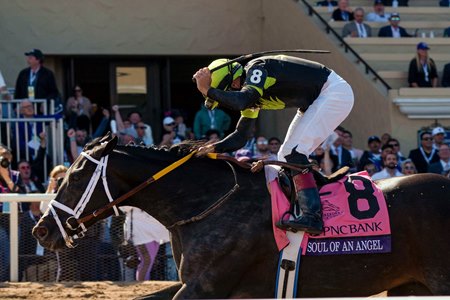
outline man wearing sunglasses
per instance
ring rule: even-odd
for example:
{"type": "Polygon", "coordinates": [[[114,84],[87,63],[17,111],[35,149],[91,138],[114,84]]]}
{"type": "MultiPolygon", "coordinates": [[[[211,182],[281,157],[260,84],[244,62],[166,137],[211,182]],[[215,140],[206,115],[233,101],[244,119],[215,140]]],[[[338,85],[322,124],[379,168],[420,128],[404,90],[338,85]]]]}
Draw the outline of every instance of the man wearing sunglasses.
{"type": "Polygon", "coordinates": [[[416,149],[410,151],[409,157],[415,165],[418,173],[426,173],[430,164],[440,161],[437,150],[433,148],[433,141],[431,132],[425,131],[420,134],[420,147],[416,149]]]}
{"type": "Polygon", "coordinates": [[[392,13],[390,17],[389,18],[390,25],[380,28],[378,35],[378,37],[391,37],[395,38],[408,37],[412,37],[412,35],[408,34],[406,30],[403,27],[399,26],[400,20],[400,15],[397,13],[392,13]]]}

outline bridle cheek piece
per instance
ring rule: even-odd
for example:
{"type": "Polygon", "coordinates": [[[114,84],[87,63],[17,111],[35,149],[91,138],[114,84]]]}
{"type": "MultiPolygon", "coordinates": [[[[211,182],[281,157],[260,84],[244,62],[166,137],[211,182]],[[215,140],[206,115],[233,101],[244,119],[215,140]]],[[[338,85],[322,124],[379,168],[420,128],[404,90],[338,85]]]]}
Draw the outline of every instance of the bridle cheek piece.
{"type": "MultiPolygon", "coordinates": [[[[103,182],[104,190],[108,198],[109,202],[114,202],[107,183],[106,172],[109,155],[102,157],[99,161],[83,151],[80,155],[81,155],[97,165],[95,170],[90,180],[86,189],[74,209],[54,200],[50,200],[49,207],[67,247],[70,248],[75,248],[74,239],[82,238],[87,230],[83,222],[80,223],[78,220],[90,199],[101,176],[103,182]],[[55,209],[57,208],[67,213],[71,216],[65,220],[65,228],[64,227],[55,209]],[[66,228],[71,231],[76,232],[69,236],[65,229],[66,228]]],[[[120,213],[114,204],[113,208],[116,216],[120,213]]]]}

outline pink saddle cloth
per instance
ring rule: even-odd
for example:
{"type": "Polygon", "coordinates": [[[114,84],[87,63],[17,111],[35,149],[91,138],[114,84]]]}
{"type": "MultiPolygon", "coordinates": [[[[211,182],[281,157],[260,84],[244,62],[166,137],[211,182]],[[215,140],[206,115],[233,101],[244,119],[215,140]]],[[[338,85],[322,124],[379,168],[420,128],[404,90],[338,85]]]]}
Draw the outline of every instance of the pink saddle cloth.
{"type": "MultiPolygon", "coordinates": [[[[380,188],[376,186],[366,171],[347,176],[336,182],[324,186],[320,189],[324,226],[324,232],[320,235],[314,237],[306,233],[301,246],[303,255],[322,255],[390,252],[390,225],[387,207],[383,194],[380,188]]],[[[269,183],[271,195],[273,228],[275,240],[279,251],[287,246],[289,241],[284,231],[274,225],[289,208],[289,202],[275,179],[269,183]]]]}

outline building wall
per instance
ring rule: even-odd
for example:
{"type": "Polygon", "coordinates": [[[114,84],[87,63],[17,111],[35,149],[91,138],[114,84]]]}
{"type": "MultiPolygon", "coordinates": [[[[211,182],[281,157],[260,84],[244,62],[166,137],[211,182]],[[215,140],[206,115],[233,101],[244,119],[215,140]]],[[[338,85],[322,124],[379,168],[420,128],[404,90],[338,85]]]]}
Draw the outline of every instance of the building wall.
{"type": "MultiPolygon", "coordinates": [[[[414,145],[415,141],[411,142],[411,133],[421,126],[431,125],[428,120],[411,121],[399,113],[398,108],[391,103],[386,94],[380,92],[336,46],[323,32],[297,3],[291,0],[151,0],[68,1],[50,0],[31,1],[27,0],[0,0],[1,9],[0,32],[3,41],[0,52],[0,68],[9,86],[13,86],[18,72],[26,66],[24,52],[32,48],[39,48],[49,55],[184,55],[237,55],[265,50],[298,48],[331,50],[333,54],[321,55],[300,55],[305,58],[316,60],[332,68],[352,85],[355,95],[355,104],[352,112],[343,125],[353,131],[355,144],[362,148],[366,148],[366,138],[370,135],[391,132],[406,145],[414,145]]],[[[259,124],[264,135],[283,137],[296,110],[292,109],[278,112],[262,112],[259,124]]],[[[47,64],[55,70],[61,87],[62,70],[57,58],[51,58],[47,64]]]]}

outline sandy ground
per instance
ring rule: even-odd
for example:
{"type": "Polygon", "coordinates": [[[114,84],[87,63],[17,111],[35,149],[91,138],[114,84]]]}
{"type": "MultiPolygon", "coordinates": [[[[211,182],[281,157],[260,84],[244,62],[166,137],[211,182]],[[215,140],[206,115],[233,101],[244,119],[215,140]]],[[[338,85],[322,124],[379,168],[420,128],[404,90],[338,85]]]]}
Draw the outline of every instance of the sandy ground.
{"type": "Polygon", "coordinates": [[[103,281],[101,282],[69,282],[63,283],[38,283],[34,282],[22,283],[0,283],[0,299],[18,299],[53,300],[66,299],[70,300],[83,299],[113,299],[115,300],[130,299],[152,293],[171,285],[175,282],[160,281],[132,282],[117,282],[103,281]]]}

